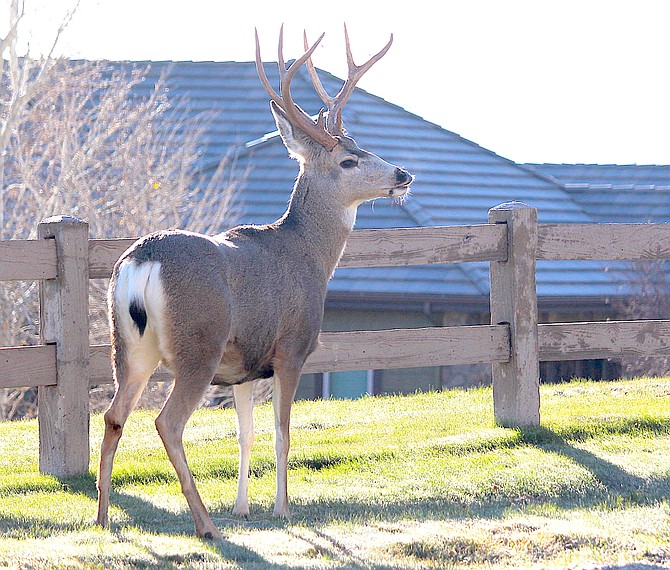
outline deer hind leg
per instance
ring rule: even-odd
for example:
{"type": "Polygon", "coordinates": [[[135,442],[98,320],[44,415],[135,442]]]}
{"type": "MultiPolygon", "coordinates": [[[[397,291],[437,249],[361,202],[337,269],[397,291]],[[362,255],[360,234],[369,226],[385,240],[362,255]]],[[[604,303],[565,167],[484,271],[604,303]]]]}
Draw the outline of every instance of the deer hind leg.
{"type": "Polygon", "coordinates": [[[274,380],[273,395],[273,402],[275,422],[275,445],[277,469],[276,480],[276,496],[274,508],[274,516],[288,518],[290,514],[288,503],[287,481],[288,457],[290,446],[290,415],[292,403],[299,383],[302,366],[278,364],[275,368],[276,372],[274,380]]]}
{"type": "Polygon", "coordinates": [[[142,341],[144,345],[137,345],[131,354],[119,349],[114,373],[116,386],[116,391],[112,402],[104,416],[105,431],[101,446],[97,483],[98,495],[98,504],[97,525],[108,528],[108,513],[112,471],[114,458],[123,430],[126,420],[135,407],[150,377],[160,360],[155,339],[145,337],[142,341]]]}
{"type": "Polygon", "coordinates": [[[237,427],[239,450],[238,490],[233,512],[236,515],[245,517],[249,516],[248,487],[251,449],[254,441],[253,406],[254,402],[254,381],[233,386],[234,401],[237,417],[237,427]]]}
{"type": "Polygon", "coordinates": [[[183,445],[183,433],[185,426],[201,399],[213,377],[220,359],[220,357],[198,365],[176,367],[174,386],[168,399],[156,420],[156,427],[180,482],[182,491],[186,499],[193,517],[197,536],[209,539],[221,539],[222,535],[212,521],[196,487],[195,482],[187,462],[183,445]]]}

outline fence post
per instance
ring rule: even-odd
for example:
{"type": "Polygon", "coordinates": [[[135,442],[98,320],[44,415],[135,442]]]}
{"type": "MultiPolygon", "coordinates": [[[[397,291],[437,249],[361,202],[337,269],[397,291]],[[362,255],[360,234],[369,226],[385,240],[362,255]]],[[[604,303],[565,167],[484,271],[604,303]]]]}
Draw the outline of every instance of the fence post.
{"type": "Polygon", "coordinates": [[[508,202],[495,207],[489,210],[489,223],[507,223],[508,241],[508,256],[506,261],[491,261],[490,266],[490,303],[492,324],[509,324],[510,330],[511,356],[509,362],[492,364],[494,411],[496,421],[506,427],[529,426],[538,426],[540,421],[538,323],[536,284],[537,210],[521,202],[508,202]]]}
{"type": "Polygon", "coordinates": [[[88,248],[88,223],[64,215],[43,220],[38,226],[38,237],[44,239],[54,239],[56,243],[58,275],[56,279],[40,281],[40,332],[42,344],[56,344],[57,385],[38,388],[39,451],[39,468],[41,473],[64,477],[86,474],[89,468],[89,324],[88,303],[89,281],[88,248]]]}

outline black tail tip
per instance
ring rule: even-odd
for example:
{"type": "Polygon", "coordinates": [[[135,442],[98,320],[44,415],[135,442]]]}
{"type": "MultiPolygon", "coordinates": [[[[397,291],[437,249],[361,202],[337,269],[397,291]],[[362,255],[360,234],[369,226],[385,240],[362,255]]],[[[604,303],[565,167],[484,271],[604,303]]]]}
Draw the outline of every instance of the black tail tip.
{"type": "Polygon", "coordinates": [[[139,301],[133,299],[129,306],[129,313],[134,322],[139,330],[140,336],[143,335],[147,325],[147,314],[145,309],[139,301]]]}

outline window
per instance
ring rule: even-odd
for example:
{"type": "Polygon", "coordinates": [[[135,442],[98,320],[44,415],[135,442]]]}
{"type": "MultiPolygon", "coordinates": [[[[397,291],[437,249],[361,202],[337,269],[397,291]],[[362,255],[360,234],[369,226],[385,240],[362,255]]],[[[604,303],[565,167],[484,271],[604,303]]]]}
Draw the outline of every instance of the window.
{"type": "Polygon", "coordinates": [[[341,399],[356,399],[368,394],[372,395],[374,392],[374,370],[360,370],[358,371],[334,372],[323,372],[322,393],[324,399],[332,398],[341,399]]]}

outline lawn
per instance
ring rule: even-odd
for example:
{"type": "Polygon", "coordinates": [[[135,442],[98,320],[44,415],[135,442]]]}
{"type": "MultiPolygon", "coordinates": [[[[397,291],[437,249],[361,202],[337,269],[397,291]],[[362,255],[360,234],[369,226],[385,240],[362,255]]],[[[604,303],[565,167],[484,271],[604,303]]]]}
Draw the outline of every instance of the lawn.
{"type": "Polygon", "coordinates": [[[110,532],[95,527],[95,469],[102,432],[102,417],[91,418],[92,460],[90,476],[65,481],[38,474],[37,424],[33,421],[0,424],[0,567],[33,568],[241,568],[245,569],[442,568],[670,568],[670,379],[640,379],[606,383],[578,382],[542,387],[542,428],[523,430],[498,428],[493,421],[491,389],[418,394],[406,397],[377,397],[351,401],[299,402],[294,406],[289,487],[293,513],[290,521],[275,520],[271,515],[274,496],[273,422],[271,405],[256,407],[257,438],[252,458],[250,490],[251,517],[242,521],[230,515],[235,495],[237,456],[234,413],[230,410],[198,410],[186,428],[185,439],[189,460],[204,500],[226,539],[217,543],[196,539],[189,511],[153,425],[154,411],[138,411],[128,420],[114,468],[110,532]]]}

